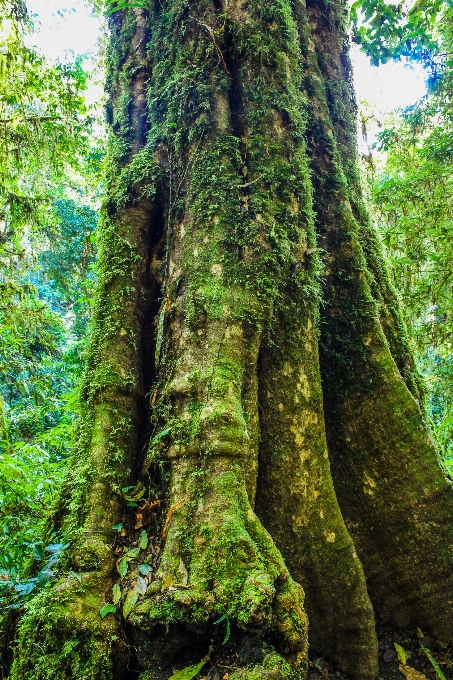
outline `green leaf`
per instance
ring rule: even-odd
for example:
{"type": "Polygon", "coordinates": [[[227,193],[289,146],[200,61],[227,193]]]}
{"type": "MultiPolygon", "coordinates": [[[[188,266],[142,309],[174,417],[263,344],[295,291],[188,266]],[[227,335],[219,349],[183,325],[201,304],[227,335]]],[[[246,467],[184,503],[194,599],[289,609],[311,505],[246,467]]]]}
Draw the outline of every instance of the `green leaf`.
{"type": "Polygon", "coordinates": [[[116,611],[116,606],[112,604],[106,604],[99,611],[101,618],[105,618],[108,614],[117,612],[116,611]]]}
{"type": "Polygon", "coordinates": [[[226,632],[222,645],[225,645],[228,641],[230,637],[231,630],[231,626],[230,621],[227,617],[226,624],[226,632]]]}
{"type": "Polygon", "coordinates": [[[202,662],[195,666],[190,666],[178,671],[171,676],[168,680],[190,680],[196,676],[201,670],[207,661],[203,660],[202,662]]]}
{"type": "Polygon", "coordinates": [[[42,544],[33,544],[33,554],[35,559],[38,560],[42,560],[44,555],[44,550],[42,544]]]}
{"type": "Polygon", "coordinates": [[[126,556],[123,556],[119,562],[117,568],[119,573],[122,579],[127,574],[128,568],[128,560],[126,556]]]}
{"type": "Polygon", "coordinates": [[[50,569],[44,569],[39,572],[37,580],[37,585],[41,588],[52,579],[54,575],[54,571],[50,569]]]}
{"type": "Polygon", "coordinates": [[[406,665],[407,661],[407,656],[406,652],[402,646],[394,642],[394,646],[397,653],[399,662],[403,665],[406,665]]]}
{"type": "Polygon", "coordinates": [[[138,569],[139,573],[145,576],[149,574],[152,570],[152,569],[149,564],[140,564],[139,566],[138,564],[138,569]]]}
{"type": "MultiPolygon", "coordinates": [[[[138,0],[130,2],[125,2],[119,3],[112,7],[105,12],[108,14],[112,14],[118,11],[123,9],[134,8],[149,9],[149,3],[145,2],[141,2],[138,0]]],[[[109,4],[114,5],[116,3],[111,1],[113,0],[108,0],[109,4]]]]}
{"type": "Polygon", "coordinates": [[[122,594],[120,586],[117,583],[113,585],[113,590],[112,588],[113,594],[113,603],[116,605],[120,601],[122,594]]]}
{"type": "Polygon", "coordinates": [[[112,525],[112,529],[117,531],[121,531],[123,527],[123,523],[120,523],[113,526],[112,525]]]}
{"type": "Polygon", "coordinates": [[[123,607],[123,617],[126,618],[128,617],[136,603],[138,599],[139,595],[138,590],[134,589],[128,592],[123,607]]]}
{"type": "Polygon", "coordinates": [[[225,614],[220,617],[220,618],[215,621],[213,625],[217,625],[223,621],[227,618],[227,615],[225,614]]]}
{"type": "Polygon", "coordinates": [[[137,557],[140,551],[140,548],[138,547],[130,550],[126,553],[126,557],[131,559],[137,557]]]}
{"type": "Polygon", "coordinates": [[[142,530],[140,537],[139,547],[143,550],[145,550],[147,548],[148,544],[148,536],[146,530],[142,530]]]}
{"type": "Polygon", "coordinates": [[[140,500],[146,493],[146,489],[140,481],[135,487],[126,487],[122,488],[124,500],[132,502],[140,500]]]}
{"type": "Polygon", "coordinates": [[[434,658],[429,649],[421,645],[421,648],[426,655],[435,670],[437,675],[440,680],[446,680],[445,676],[439,665],[435,659],[434,658]]]}

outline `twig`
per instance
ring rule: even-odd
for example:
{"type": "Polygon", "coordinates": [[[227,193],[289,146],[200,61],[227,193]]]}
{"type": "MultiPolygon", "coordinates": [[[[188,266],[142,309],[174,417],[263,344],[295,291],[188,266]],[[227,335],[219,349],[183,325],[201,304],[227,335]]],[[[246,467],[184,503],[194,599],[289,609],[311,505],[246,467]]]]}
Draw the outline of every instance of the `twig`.
{"type": "Polygon", "coordinates": [[[175,504],[170,508],[162,531],[162,536],[163,540],[166,540],[169,525],[173,515],[177,508],[183,504],[187,499],[185,498],[175,504]]]}
{"type": "Polygon", "coordinates": [[[225,59],[221,50],[216,40],[214,30],[210,26],[194,17],[193,20],[199,24],[207,30],[212,40],[222,62],[225,70],[227,74],[231,77],[231,74],[227,66],[225,59]]]}
{"type": "Polygon", "coordinates": [[[261,174],[255,179],[247,183],[239,185],[236,185],[237,188],[246,188],[258,182],[263,176],[263,174],[261,174]]]}

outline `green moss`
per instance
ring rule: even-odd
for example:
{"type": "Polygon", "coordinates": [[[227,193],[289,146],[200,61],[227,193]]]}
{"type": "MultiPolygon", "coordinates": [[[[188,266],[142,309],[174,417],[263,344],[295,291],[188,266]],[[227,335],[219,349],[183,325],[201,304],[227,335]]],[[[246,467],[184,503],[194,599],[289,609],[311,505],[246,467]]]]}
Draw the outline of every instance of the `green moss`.
{"type": "Polygon", "coordinates": [[[27,605],[27,612],[20,622],[18,642],[21,653],[16,656],[9,677],[13,680],[26,677],[32,680],[55,680],[55,678],[71,680],[112,680],[115,664],[121,663],[118,657],[118,631],[111,621],[102,621],[99,615],[99,599],[90,589],[97,584],[84,582],[84,588],[80,587],[75,579],[66,582],[60,581],[52,589],[48,587],[27,605]]]}

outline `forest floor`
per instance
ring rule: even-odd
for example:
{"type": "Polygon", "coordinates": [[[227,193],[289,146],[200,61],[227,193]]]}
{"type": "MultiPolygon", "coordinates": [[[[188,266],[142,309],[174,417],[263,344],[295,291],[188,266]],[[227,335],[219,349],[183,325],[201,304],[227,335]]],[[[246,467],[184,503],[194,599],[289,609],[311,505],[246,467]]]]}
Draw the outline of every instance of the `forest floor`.
{"type": "MultiPolygon", "coordinates": [[[[389,627],[383,627],[378,630],[379,646],[379,680],[453,680],[453,649],[446,647],[430,637],[424,635],[420,629],[406,631],[402,633],[394,633],[389,627]]],[[[310,660],[310,666],[307,680],[318,680],[322,677],[326,680],[348,680],[348,676],[335,669],[323,658],[315,658],[310,660]]]]}

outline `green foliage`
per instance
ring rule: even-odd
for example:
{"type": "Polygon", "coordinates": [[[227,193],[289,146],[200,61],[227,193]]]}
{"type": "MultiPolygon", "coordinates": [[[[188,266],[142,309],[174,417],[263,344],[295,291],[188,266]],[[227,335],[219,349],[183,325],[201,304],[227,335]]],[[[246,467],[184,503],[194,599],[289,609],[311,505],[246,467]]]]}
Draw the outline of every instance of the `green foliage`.
{"type": "Polygon", "coordinates": [[[116,611],[116,606],[112,604],[107,604],[101,608],[99,613],[100,613],[101,618],[105,618],[108,614],[117,612],[116,611]]]}
{"type": "Polygon", "coordinates": [[[31,30],[25,17],[18,21],[9,0],[1,0],[0,9],[0,133],[0,220],[2,235],[25,228],[30,229],[33,224],[41,224],[48,220],[49,200],[62,191],[58,180],[63,178],[88,148],[87,114],[82,95],[86,84],[86,76],[79,59],[73,64],[48,64],[45,59],[24,43],[24,34],[31,30]]]}
{"type": "MultiPolygon", "coordinates": [[[[31,592],[43,587],[53,575],[55,566],[63,546],[54,535],[49,537],[47,546],[42,541],[45,526],[50,526],[56,494],[65,471],[73,434],[77,393],[75,386],[81,360],[79,345],[88,315],[95,245],[93,239],[97,216],[86,195],[91,176],[81,177],[89,152],[91,120],[82,101],[87,78],[79,61],[71,65],[51,64],[25,44],[25,34],[31,31],[24,8],[8,0],[0,1],[0,370],[0,605],[19,606],[31,592]]],[[[90,160],[95,172],[99,159],[92,151],[90,160]]]]}
{"type": "Polygon", "coordinates": [[[438,437],[446,453],[446,461],[449,467],[453,467],[453,364],[452,360],[453,338],[453,276],[451,265],[453,258],[453,181],[451,171],[453,155],[453,73],[451,24],[446,13],[438,27],[446,53],[438,60],[435,80],[431,79],[431,91],[422,100],[394,118],[378,135],[378,149],[386,161],[374,175],[372,192],[375,209],[392,267],[394,281],[404,301],[406,321],[415,345],[419,362],[428,383],[429,393],[428,407],[438,437]]]}
{"type": "Polygon", "coordinates": [[[433,656],[429,649],[428,649],[422,645],[421,644],[421,648],[431,663],[436,673],[439,680],[446,680],[445,676],[439,665],[433,656]]]}
{"type": "Polygon", "coordinates": [[[442,19],[453,15],[453,3],[449,0],[416,0],[408,10],[407,4],[389,2],[385,0],[356,0],[351,7],[351,17],[353,25],[353,39],[368,55],[375,66],[403,56],[411,60],[420,60],[435,65],[435,55],[442,53],[442,31],[439,26],[442,19]]]}
{"type": "Polygon", "coordinates": [[[107,4],[106,13],[111,14],[121,10],[135,8],[146,9],[150,9],[150,4],[149,0],[107,0],[107,4]]]}

